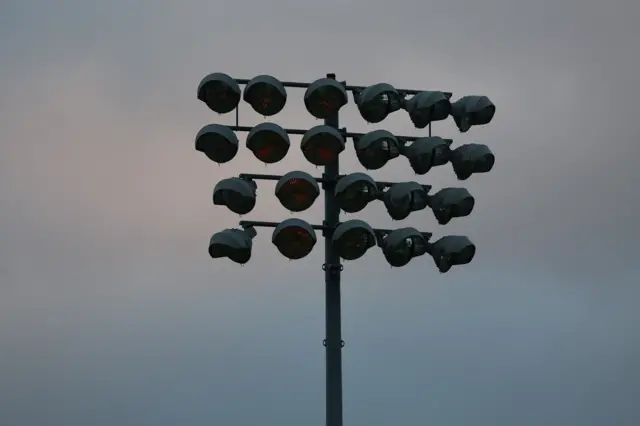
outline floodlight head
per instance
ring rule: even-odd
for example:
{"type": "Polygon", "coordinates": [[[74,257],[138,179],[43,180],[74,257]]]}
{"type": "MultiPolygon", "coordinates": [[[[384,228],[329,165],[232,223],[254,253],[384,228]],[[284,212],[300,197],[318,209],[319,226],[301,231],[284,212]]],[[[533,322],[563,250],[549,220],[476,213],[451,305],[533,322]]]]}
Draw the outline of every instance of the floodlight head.
{"type": "Polygon", "coordinates": [[[382,168],[390,160],[396,158],[400,155],[400,145],[396,137],[391,133],[385,130],[376,130],[366,134],[361,137],[354,139],[357,157],[362,166],[369,170],[376,170],[382,168]]]}
{"type": "Polygon", "coordinates": [[[243,215],[252,211],[256,203],[256,194],[257,186],[254,181],[237,178],[228,178],[217,183],[213,192],[213,201],[214,205],[223,205],[236,214],[243,215]]]}
{"type": "Polygon", "coordinates": [[[372,247],[376,246],[376,239],[373,228],[365,222],[361,220],[356,219],[343,222],[335,229],[332,238],[332,242],[340,257],[346,260],[354,260],[361,257],[372,247]]]}
{"type": "Polygon", "coordinates": [[[301,142],[301,149],[306,159],[312,164],[319,166],[324,166],[335,163],[339,155],[345,148],[345,142],[344,138],[338,129],[327,125],[320,125],[312,128],[303,135],[301,142]]]}
{"type": "Polygon", "coordinates": [[[381,244],[384,257],[391,266],[400,267],[407,265],[411,259],[422,255],[426,253],[428,249],[428,239],[426,235],[411,227],[405,227],[390,232],[384,239],[381,244]]]}
{"type": "Polygon", "coordinates": [[[369,176],[363,173],[354,173],[341,177],[338,181],[335,188],[335,195],[341,209],[348,213],[353,213],[358,212],[365,208],[367,204],[376,199],[378,195],[378,189],[374,180],[369,176]]]}
{"type": "Polygon", "coordinates": [[[436,136],[432,137],[426,137],[417,139],[409,146],[403,149],[403,155],[407,157],[412,168],[416,174],[423,175],[427,173],[434,167],[446,164],[449,160],[450,154],[450,145],[453,141],[436,136]]]}
{"type": "Polygon", "coordinates": [[[462,145],[451,152],[451,161],[455,174],[459,180],[466,180],[473,174],[487,173],[492,170],[495,163],[495,157],[487,145],[471,143],[462,145]]]}
{"type": "Polygon", "coordinates": [[[253,152],[254,156],[259,160],[266,164],[270,164],[278,162],[286,156],[290,147],[290,140],[285,130],[277,124],[265,122],[253,127],[247,136],[246,145],[249,150],[253,152]]]}
{"type": "Polygon", "coordinates": [[[441,273],[445,273],[449,271],[453,265],[462,265],[470,263],[475,255],[476,249],[475,245],[465,236],[452,235],[443,237],[429,246],[429,251],[441,273]]]}
{"type": "Polygon", "coordinates": [[[300,212],[306,210],[311,207],[320,194],[320,189],[315,179],[307,173],[302,171],[293,171],[284,175],[277,183],[275,189],[275,195],[283,206],[290,211],[295,212],[300,212]]]}
{"type": "Polygon", "coordinates": [[[464,188],[444,188],[429,198],[429,203],[435,217],[440,225],[444,225],[450,222],[452,218],[469,216],[473,209],[475,202],[474,197],[464,188]]]}
{"type": "Polygon", "coordinates": [[[491,122],[495,114],[496,108],[487,96],[465,96],[452,104],[451,114],[460,132],[465,133],[473,126],[481,125],[485,125],[491,122]]]}
{"type": "Polygon", "coordinates": [[[272,238],[272,242],[278,249],[280,253],[289,259],[294,260],[300,259],[308,255],[312,250],[317,241],[315,232],[310,224],[300,219],[292,218],[279,223],[274,230],[272,238]]]}
{"type": "Polygon", "coordinates": [[[227,75],[222,73],[214,73],[205,77],[199,84],[197,94],[197,98],[208,106],[211,110],[220,114],[224,114],[232,111],[238,107],[241,95],[241,91],[239,86],[234,79],[227,75]]]}
{"type": "Polygon", "coordinates": [[[348,101],[347,93],[343,84],[331,78],[322,78],[312,83],[307,89],[304,96],[304,102],[307,110],[310,114],[319,119],[325,119],[338,112],[348,101]]]}
{"type": "Polygon", "coordinates": [[[243,97],[244,101],[248,103],[259,114],[265,116],[272,116],[282,111],[286,103],[287,95],[284,85],[277,79],[268,75],[260,75],[250,80],[244,88],[243,97]]]}
{"type": "Polygon", "coordinates": [[[409,114],[411,120],[416,128],[421,129],[425,128],[432,122],[445,120],[450,115],[452,107],[448,96],[444,93],[440,91],[425,91],[417,94],[404,102],[404,107],[409,114]]]}
{"type": "Polygon", "coordinates": [[[243,264],[247,263],[251,259],[252,245],[252,238],[256,235],[255,228],[249,228],[245,230],[239,229],[226,229],[215,234],[211,237],[208,250],[211,258],[221,258],[226,257],[236,263],[243,264]]]}
{"type": "Polygon", "coordinates": [[[402,220],[408,217],[411,212],[422,210],[428,206],[429,202],[429,197],[428,193],[431,188],[429,185],[422,185],[416,182],[405,182],[392,185],[382,196],[383,201],[390,217],[395,220],[402,220]]]}
{"type": "Polygon", "coordinates": [[[218,164],[222,164],[228,162],[234,158],[238,151],[238,140],[236,135],[229,127],[216,124],[211,124],[202,128],[197,134],[195,144],[196,150],[202,152],[210,159],[218,164]]]}
{"type": "Polygon", "coordinates": [[[361,115],[364,120],[370,123],[378,123],[384,120],[389,114],[398,110],[402,107],[403,98],[394,87],[386,83],[379,83],[368,87],[360,92],[354,91],[354,99],[361,115]]]}

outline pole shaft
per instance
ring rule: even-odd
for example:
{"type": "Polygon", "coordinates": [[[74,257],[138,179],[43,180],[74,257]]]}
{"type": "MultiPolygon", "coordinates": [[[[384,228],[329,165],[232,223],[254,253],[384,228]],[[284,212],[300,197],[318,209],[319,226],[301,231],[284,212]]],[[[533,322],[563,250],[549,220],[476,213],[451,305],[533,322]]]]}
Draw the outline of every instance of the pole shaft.
{"type": "MultiPolygon", "coordinates": [[[[326,426],[342,426],[343,422],[342,411],[342,350],[341,322],[340,259],[332,244],[332,232],[326,232],[325,237],[325,316],[326,338],[326,426]]],[[[335,182],[339,175],[339,162],[337,158],[335,163],[325,166],[324,175],[325,181],[333,181],[334,185],[325,185],[325,225],[332,229],[339,223],[340,209],[334,193],[335,182]]],[[[325,120],[325,125],[339,129],[339,121],[338,112],[325,120]]],[[[329,74],[326,77],[335,79],[335,75],[329,74]]]]}

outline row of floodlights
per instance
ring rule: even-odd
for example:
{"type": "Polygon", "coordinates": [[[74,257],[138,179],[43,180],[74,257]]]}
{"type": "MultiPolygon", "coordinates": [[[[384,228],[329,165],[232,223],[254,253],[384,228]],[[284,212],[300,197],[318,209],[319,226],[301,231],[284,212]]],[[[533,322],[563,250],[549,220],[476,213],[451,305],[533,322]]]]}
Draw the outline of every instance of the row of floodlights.
{"type": "MultiPolygon", "coordinates": [[[[450,94],[439,91],[423,91],[407,99],[405,95],[386,83],[378,83],[360,90],[353,90],[354,100],[363,119],[370,123],[380,123],[391,113],[403,109],[407,111],[416,128],[423,129],[432,122],[446,120],[451,114],[460,132],[467,132],[472,126],[489,124],[495,114],[495,105],[485,96],[465,96],[455,102],[450,102],[450,94]]],[[[286,104],[287,94],[285,87],[278,79],[268,75],[261,75],[249,80],[242,93],[237,82],[228,75],[221,73],[213,73],[203,79],[198,88],[197,97],[213,111],[223,115],[237,108],[241,97],[259,114],[265,116],[272,116],[280,112],[286,104]]],[[[347,91],[344,84],[330,78],[322,78],[309,85],[304,96],[304,103],[309,113],[319,119],[325,119],[338,112],[348,101],[347,91]]]]}
{"type": "MultiPolygon", "coordinates": [[[[495,157],[487,145],[472,143],[462,145],[453,150],[449,149],[453,140],[434,136],[419,138],[411,142],[400,139],[385,130],[376,130],[357,137],[353,137],[357,157],[360,163],[368,170],[380,169],[389,161],[401,155],[407,157],[414,172],[420,175],[426,174],[432,167],[443,165],[450,162],[458,179],[463,180],[467,179],[473,174],[490,172],[495,162],[495,157]]],[[[345,147],[345,138],[342,131],[326,125],[320,125],[312,128],[303,135],[300,146],[304,156],[312,165],[325,166],[334,163],[345,147]]],[[[290,148],[290,140],[286,130],[274,123],[262,123],[250,129],[246,141],[246,145],[256,158],[267,164],[276,163],[286,156],[290,148]]],[[[196,136],[196,150],[202,152],[211,160],[220,164],[231,161],[237,154],[240,143],[235,133],[226,125],[210,124],[201,129],[196,136]]]]}
{"type": "MultiPolygon", "coordinates": [[[[474,197],[464,188],[445,188],[430,196],[431,185],[422,185],[416,182],[404,182],[391,184],[375,182],[371,177],[363,173],[354,173],[340,177],[335,186],[335,195],[341,209],[347,213],[355,213],[361,211],[374,200],[382,200],[391,218],[395,220],[403,220],[413,212],[430,208],[439,224],[446,225],[451,219],[470,215],[475,205],[474,197]]],[[[303,171],[292,171],[281,177],[275,187],[275,195],[283,207],[292,212],[300,212],[309,209],[320,195],[320,188],[315,178],[303,171]]],[[[255,181],[243,178],[229,178],[218,182],[213,191],[213,204],[225,206],[232,212],[241,215],[251,212],[255,208],[257,197],[257,185],[255,181]]]]}
{"type": "MultiPolygon", "coordinates": [[[[454,235],[444,237],[433,243],[429,243],[431,233],[422,233],[411,227],[399,228],[388,233],[375,230],[363,220],[354,219],[341,223],[333,230],[332,242],[340,257],[345,260],[354,260],[363,256],[368,250],[376,245],[380,247],[387,262],[394,267],[401,267],[406,265],[414,258],[427,253],[431,255],[441,273],[449,271],[452,266],[468,264],[472,261],[476,250],[475,246],[467,237],[454,235]]],[[[283,256],[292,260],[304,258],[311,252],[317,241],[316,233],[311,225],[303,220],[292,218],[279,223],[273,231],[272,242],[283,256]]],[[[234,262],[244,264],[251,260],[252,240],[256,235],[255,228],[249,227],[245,229],[226,229],[213,235],[209,245],[209,255],[214,258],[228,258],[234,262]]]]}

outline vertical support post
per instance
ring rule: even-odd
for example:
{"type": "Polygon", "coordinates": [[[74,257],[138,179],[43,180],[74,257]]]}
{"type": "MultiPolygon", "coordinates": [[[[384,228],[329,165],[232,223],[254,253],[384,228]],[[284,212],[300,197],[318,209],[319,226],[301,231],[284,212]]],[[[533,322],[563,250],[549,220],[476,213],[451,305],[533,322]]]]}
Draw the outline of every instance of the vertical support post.
{"type": "MultiPolygon", "coordinates": [[[[342,411],[342,350],[343,343],[341,333],[341,310],[340,273],[342,268],[340,258],[334,249],[332,243],[332,232],[325,232],[325,318],[326,338],[325,342],[326,352],[326,426],[342,426],[343,422],[342,411]]],[[[335,197],[335,183],[339,174],[339,162],[337,158],[334,164],[325,166],[324,173],[324,182],[325,212],[324,225],[333,228],[339,223],[340,208],[335,197]]],[[[339,117],[337,113],[325,120],[325,125],[339,129],[339,117]]],[[[327,78],[336,79],[335,74],[327,74],[327,78]]]]}

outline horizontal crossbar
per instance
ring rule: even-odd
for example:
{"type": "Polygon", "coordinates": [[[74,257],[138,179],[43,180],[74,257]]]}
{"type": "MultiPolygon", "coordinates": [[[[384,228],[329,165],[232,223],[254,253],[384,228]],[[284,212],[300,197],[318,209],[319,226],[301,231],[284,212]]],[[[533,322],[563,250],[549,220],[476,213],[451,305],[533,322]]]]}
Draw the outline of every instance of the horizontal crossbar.
{"type": "MultiPolygon", "coordinates": [[[[250,126],[226,125],[225,126],[234,131],[241,132],[249,132],[254,128],[250,126]]],[[[359,138],[365,135],[365,133],[361,133],[347,132],[346,129],[339,129],[343,136],[347,138],[359,138]]],[[[284,129],[287,134],[294,135],[303,135],[308,132],[308,130],[302,129],[284,129]]],[[[400,141],[414,141],[425,136],[403,136],[393,135],[400,141]]]]}
{"type": "MultiPolygon", "coordinates": [[[[240,179],[257,180],[278,181],[284,176],[280,175],[254,174],[251,173],[242,173],[238,176],[240,179]]],[[[376,184],[380,187],[390,187],[396,183],[392,182],[376,181],[376,184]]],[[[323,178],[313,177],[316,182],[320,183],[324,183],[326,180],[323,178]]],[[[347,175],[339,175],[338,180],[343,177],[347,175]]]]}
{"type": "MultiPolygon", "coordinates": [[[[293,88],[308,88],[312,83],[303,82],[281,81],[283,86],[293,88]]],[[[415,95],[426,90],[408,89],[396,89],[399,93],[409,95],[415,95]]],[[[345,90],[353,92],[359,92],[365,89],[367,86],[358,86],[346,85],[345,81],[345,90]]],[[[235,79],[236,83],[241,85],[245,85],[249,83],[250,79],[235,79]]],[[[442,92],[451,99],[452,94],[451,92],[442,92]]]]}
{"type": "MultiPolygon", "coordinates": [[[[274,228],[278,226],[280,222],[251,221],[240,221],[239,224],[242,228],[261,227],[274,228]]],[[[385,229],[373,228],[375,235],[385,235],[391,233],[394,229],[385,229]]],[[[315,230],[330,231],[336,228],[323,225],[310,225],[315,230]]],[[[421,232],[421,235],[427,239],[427,240],[431,238],[433,234],[429,232],[421,232]]]]}

